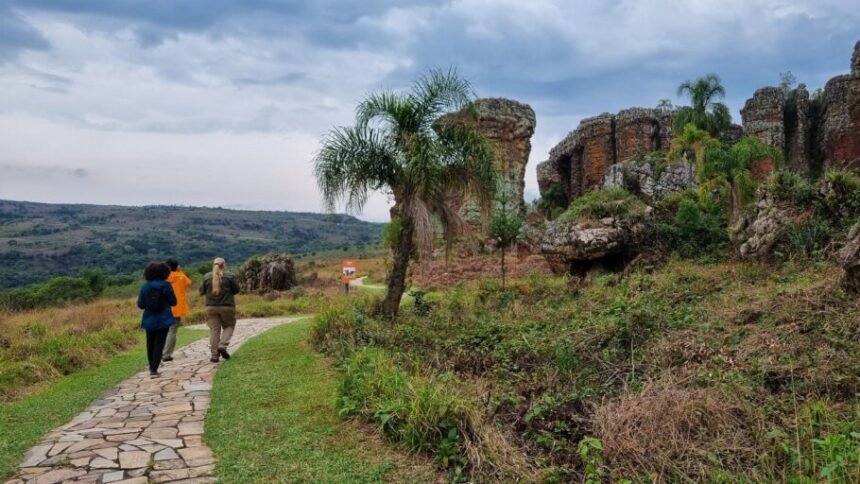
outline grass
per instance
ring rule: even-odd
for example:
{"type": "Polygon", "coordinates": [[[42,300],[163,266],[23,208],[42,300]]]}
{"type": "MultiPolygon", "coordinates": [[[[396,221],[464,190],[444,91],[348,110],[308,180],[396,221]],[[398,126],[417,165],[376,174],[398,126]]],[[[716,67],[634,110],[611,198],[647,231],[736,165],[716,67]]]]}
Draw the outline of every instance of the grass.
{"type": "MultiPolygon", "coordinates": [[[[40,440],[45,433],[67,422],[86,408],[90,403],[104,392],[144,368],[146,363],[145,349],[142,345],[143,333],[135,333],[138,344],[132,351],[114,356],[105,363],[97,367],[84,370],[61,378],[14,402],[0,405],[0,478],[8,477],[14,470],[26,451],[40,440]]],[[[184,345],[204,336],[207,332],[180,328],[177,345],[184,345]]]]}
{"type": "MultiPolygon", "coordinates": [[[[860,409],[855,398],[860,388],[857,329],[858,300],[839,289],[836,264],[787,263],[779,265],[738,262],[707,264],[673,259],[660,268],[631,269],[627,274],[591,274],[581,286],[569,287],[565,279],[537,275],[514,281],[504,291],[495,279],[462,284],[435,292],[421,307],[406,303],[395,325],[376,320],[364,307],[331,308],[317,317],[315,344],[338,361],[344,362],[345,381],[361,376],[360,384],[340,387],[340,406],[365,420],[396,419],[388,438],[401,442],[399,419],[412,416],[404,411],[442,400],[423,396],[414,382],[446,381],[446,399],[474,412],[445,414],[445,426],[455,425],[460,444],[442,446],[434,430],[415,446],[441,461],[452,453],[475,481],[541,480],[572,482],[597,469],[610,481],[816,482],[831,476],[831,482],[860,482],[860,409]],[[405,382],[413,388],[395,393],[411,401],[402,402],[388,391],[405,382]],[[583,445],[591,449],[587,460],[580,451],[583,445]],[[377,361],[366,355],[385,355],[377,361]]],[[[423,412],[421,425],[435,425],[437,412],[423,412]]]]}
{"type": "Polygon", "coordinates": [[[275,328],[249,341],[234,356],[229,365],[223,365],[216,376],[210,410],[206,420],[206,441],[218,458],[217,475],[222,482],[305,482],[312,483],[432,482],[437,478],[432,468],[416,458],[406,456],[384,445],[374,433],[366,431],[356,424],[338,419],[334,403],[336,388],[334,373],[326,362],[311,349],[307,341],[311,325],[310,319],[275,328]]]}
{"type": "Polygon", "coordinates": [[[629,192],[620,188],[610,188],[589,192],[574,200],[569,207],[558,219],[564,222],[582,222],[588,220],[593,221],[608,217],[624,217],[641,215],[645,213],[647,207],[644,203],[629,192]]]}

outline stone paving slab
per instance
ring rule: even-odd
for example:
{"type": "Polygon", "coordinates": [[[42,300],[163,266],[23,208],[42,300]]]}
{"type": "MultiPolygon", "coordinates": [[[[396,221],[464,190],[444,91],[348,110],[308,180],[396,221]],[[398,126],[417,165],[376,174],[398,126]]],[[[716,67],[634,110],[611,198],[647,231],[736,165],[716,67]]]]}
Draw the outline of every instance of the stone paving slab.
{"type": "MultiPolygon", "coordinates": [[[[108,483],[215,482],[213,454],[203,441],[204,418],[208,408],[213,379],[218,366],[231,362],[211,363],[207,337],[183,348],[173,355],[175,360],[161,364],[159,378],[150,378],[148,371],[141,372],[110,390],[68,423],[48,433],[39,444],[30,449],[19,466],[17,475],[5,484],[49,484],[73,482],[108,483]]],[[[302,318],[281,318],[277,319],[247,319],[238,321],[229,350],[234,351],[250,338],[273,327],[302,318]]]]}

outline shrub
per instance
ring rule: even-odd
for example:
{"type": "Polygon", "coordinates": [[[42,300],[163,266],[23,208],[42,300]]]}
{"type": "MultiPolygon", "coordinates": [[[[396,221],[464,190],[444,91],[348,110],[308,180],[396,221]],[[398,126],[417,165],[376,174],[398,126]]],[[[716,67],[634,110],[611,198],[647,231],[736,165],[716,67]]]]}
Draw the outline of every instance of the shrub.
{"type": "Polygon", "coordinates": [[[673,220],[668,223],[657,224],[657,237],[671,249],[683,257],[699,257],[715,253],[725,248],[728,242],[727,221],[727,215],[724,208],[720,205],[712,202],[699,200],[689,192],[680,198],[673,220]]]}
{"type": "Polygon", "coordinates": [[[393,356],[384,350],[373,348],[365,348],[356,352],[345,363],[338,390],[338,406],[340,415],[356,415],[379,425],[387,437],[406,446],[412,451],[434,454],[455,475],[463,474],[468,461],[465,454],[467,420],[464,403],[454,392],[446,376],[428,378],[408,373],[396,365],[393,356]]]}
{"type": "Polygon", "coordinates": [[[558,218],[565,222],[579,222],[587,220],[597,220],[608,217],[624,217],[644,214],[647,208],[646,204],[624,189],[618,187],[590,192],[574,200],[570,207],[558,218]]]}
{"type": "Polygon", "coordinates": [[[777,201],[798,206],[808,206],[815,200],[816,196],[814,187],[809,183],[807,179],[796,173],[788,170],[778,170],[771,175],[767,182],[767,188],[777,201]]]}

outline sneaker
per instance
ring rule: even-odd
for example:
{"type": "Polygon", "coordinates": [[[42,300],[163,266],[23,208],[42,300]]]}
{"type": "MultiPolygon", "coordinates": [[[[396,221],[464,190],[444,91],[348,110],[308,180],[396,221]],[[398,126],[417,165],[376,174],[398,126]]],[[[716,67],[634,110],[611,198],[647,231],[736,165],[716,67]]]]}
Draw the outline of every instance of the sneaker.
{"type": "Polygon", "coordinates": [[[220,361],[218,357],[213,357],[215,358],[210,358],[210,362],[217,363],[220,361]]]}
{"type": "Polygon", "coordinates": [[[220,356],[224,358],[225,360],[229,360],[231,356],[230,355],[225,348],[219,348],[218,352],[220,356]]]}
{"type": "Polygon", "coordinates": [[[163,362],[166,362],[173,361],[173,357],[171,356],[164,356],[162,359],[163,362]]]}
{"type": "Polygon", "coordinates": [[[161,376],[161,375],[159,372],[155,371],[151,371],[150,373],[150,377],[153,378],[157,378],[161,376]]]}

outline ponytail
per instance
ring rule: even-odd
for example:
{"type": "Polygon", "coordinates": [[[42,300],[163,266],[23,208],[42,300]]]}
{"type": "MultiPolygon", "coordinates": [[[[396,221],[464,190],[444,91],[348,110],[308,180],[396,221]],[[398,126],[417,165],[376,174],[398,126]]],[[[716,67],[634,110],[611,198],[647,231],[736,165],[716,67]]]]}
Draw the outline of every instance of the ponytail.
{"type": "Polygon", "coordinates": [[[213,261],[212,280],[212,294],[217,296],[221,293],[222,278],[226,262],[223,258],[219,257],[213,261]]]}

